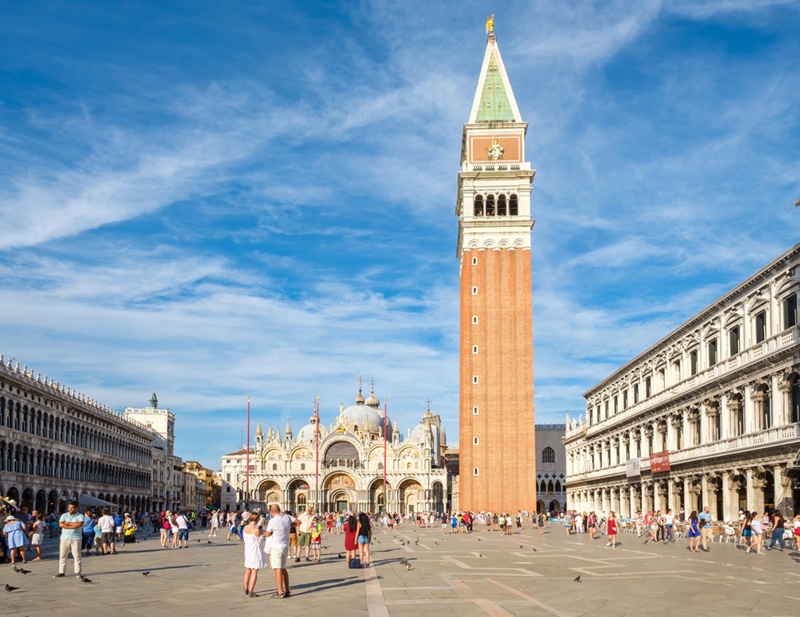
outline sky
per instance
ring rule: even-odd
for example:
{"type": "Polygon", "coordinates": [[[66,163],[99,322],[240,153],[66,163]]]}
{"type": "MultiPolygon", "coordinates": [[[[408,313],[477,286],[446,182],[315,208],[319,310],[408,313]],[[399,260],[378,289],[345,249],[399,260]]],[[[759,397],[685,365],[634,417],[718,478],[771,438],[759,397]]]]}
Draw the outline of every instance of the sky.
{"type": "Polygon", "coordinates": [[[221,456],[243,445],[249,394],[253,424],[300,430],[319,395],[321,420],[328,425],[357,395],[359,374],[405,430],[419,422],[428,404],[442,417],[450,445],[458,439],[458,289],[455,204],[462,126],[468,119],[486,46],[485,18],[494,12],[497,40],[522,117],[528,124],[526,156],[537,171],[532,189],[535,422],[552,423],[584,411],[583,393],[800,240],[800,86],[800,2],[773,0],[607,0],[271,2],[152,1],[0,2],[0,354],[118,410],[146,406],[153,391],[176,416],[176,454],[218,470],[221,456]]]}

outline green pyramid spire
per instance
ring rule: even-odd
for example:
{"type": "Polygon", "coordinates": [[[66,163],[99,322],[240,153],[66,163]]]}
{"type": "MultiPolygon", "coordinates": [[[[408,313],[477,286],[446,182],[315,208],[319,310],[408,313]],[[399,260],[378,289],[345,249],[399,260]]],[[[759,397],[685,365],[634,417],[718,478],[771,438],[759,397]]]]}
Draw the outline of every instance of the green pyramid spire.
{"type": "Polygon", "coordinates": [[[492,53],[482,87],[480,103],[477,111],[476,122],[504,121],[514,121],[514,115],[494,53],[492,53]]]}

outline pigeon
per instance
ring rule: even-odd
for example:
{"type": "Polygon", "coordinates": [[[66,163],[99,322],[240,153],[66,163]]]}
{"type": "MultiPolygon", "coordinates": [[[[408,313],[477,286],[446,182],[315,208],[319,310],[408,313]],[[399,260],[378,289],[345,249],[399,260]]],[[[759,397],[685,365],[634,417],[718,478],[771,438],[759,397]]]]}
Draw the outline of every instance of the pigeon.
{"type": "Polygon", "coordinates": [[[339,558],[337,559],[344,559],[345,557],[340,552],[337,557],[339,558]]]}
{"type": "Polygon", "coordinates": [[[522,549],[525,547],[522,545],[520,545],[519,548],[522,549]]]}
{"type": "Polygon", "coordinates": [[[419,543],[419,539],[416,539],[415,541],[415,545],[416,547],[419,543]]]}
{"type": "Polygon", "coordinates": [[[412,568],[411,564],[407,562],[405,565],[405,567],[407,571],[411,569],[413,569],[412,568]]]}
{"type": "Polygon", "coordinates": [[[403,560],[399,562],[401,563],[399,564],[406,566],[410,564],[411,563],[407,560],[403,560]]]}
{"type": "Polygon", "coordinates": [[[149,571],[144,571],[146,572],[142,572],[143,577],[144,576],[148,576],[151,572],[149,571]]]}
{"type": "Polygon", "coordinates": [[[80,576],[80,578],[81,582],[86,583],[92,583],[92,581],[86,577],[80,576]]]}
{"type": "Polygon", "coordinates": [[[5,587],[5,591],[8,592],[12,592],[19,589],[18,587],[14,587],[8,584],[6,584],[5,587]]]}
{"type": "Polygon", "coordinates": [[[483,557],[482,553],[479,553],[479,558],[483,558],[484,556],[483,557]]]}
{"type": "Polygon", "coordinates": [[[581,581],[581,576],[580,573],[574,580],[573,578],[574,582],[580,583],[581,581]]]}
{"type": "Polygon", "coordinates": [[[438,542],[434,541],[434,544],[438,546],[438,542]]]}
{"type": "Polygon", "coordinates": [[[213,543],[209,540],[207,540],[208,545],[209,544],[211,544],[213,543]]]}
{"type": "Polygon", "coordinates": [[[24,575],[30,573],[30,570],[26,570],[22,568],[18,568],[15,564],[13,567],[14,572],[20,573],[24,575]]]}
{"type": "Polygon", "coordinates": [[[198,538],[197,543],[200,543],[202,541],[199,539],[198,538]]]}
{"type": "Polygon", "coordinates": [[[536,552],[537,552],[537,549],[534,547],[532,547],[533,551],[536,552]]]}
{"type": "Polygon", "coordinates": [[[478,538],[477,541],[481,541],[481,538],[478,538]]]}

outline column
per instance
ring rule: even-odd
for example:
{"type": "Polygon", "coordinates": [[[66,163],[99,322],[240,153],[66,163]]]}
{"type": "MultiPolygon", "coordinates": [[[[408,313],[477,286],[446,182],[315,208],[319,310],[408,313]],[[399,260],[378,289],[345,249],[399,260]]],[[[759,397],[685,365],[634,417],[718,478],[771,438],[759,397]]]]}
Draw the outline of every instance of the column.
{"type": "MultiPolygon", "coordinates": [[[[782,380],[778,380],[777,376],[773,375],[772,382],[778,386],[772,388],[774,405],[776,407],[775,412],[775,422],[776,426],[784,426],[791,423],[791,393],[792,383],[782,380]]],[[[777,493],[776,495],[776,505],[777,503],[777,493]]]]}
{"type": "Polygon", "coordinates": [[[723,471],[722,476],[723,506],[722,519],[725,521],[735,521],[738,517],[738,494],[732,482],[732,478],[735,474],[728,471],[723,471]]]}
{"type": "Polygon", "coordinates": [[[747,484],[747,497],[748,507],[752,510],[760,514],[764,512],[764,487],[766,483],[765,478],[765,471],[762,467],[761,469],[756,468],[754,469],[748,469],[746,474],[747,484]]]}
{"type": "Polygon", "coordinates": [[[628,518],[631,516],[630,512],[630,508],[629,491],[627,485],[622,487],[621,486],[619,496],[620,494],[619,516],[626,518],[628,518]]]}
{"type": "MultiPolygon", "coordinates": [[[[701,479],[701,492],[700,496],[701,498],[702,506],[709,506],[709,511],[712,512],[712,505],[710,497],[709,484],[709,479],[707,475],[703,475],[701,479]]],[[[697,504],[699,508],[701,504],[697,504]]]]}
{"type": "Polygon", "coordinates": [[[775,503],[775,507],[783,513],[787,517],[793,513],[794,509],[794,504],[792,486],[792,479],[786,476],[784,467],[776,464],[773,468],[775,503]]]}
{"type": "Polygon", "coordinates": [[[620,491],[618,487],[611,488],[611,510],[615,512],[619,517],[620,507],[620,491]]]}
{"type": "Polygon", "coordinates": [[[636,511],[641,508],[636,506],[638,506],[637,501],[636,487],[634,485],[630,485],[629,490],[629,503],[630,505],[629,516],[633,517],[636,511]]]}

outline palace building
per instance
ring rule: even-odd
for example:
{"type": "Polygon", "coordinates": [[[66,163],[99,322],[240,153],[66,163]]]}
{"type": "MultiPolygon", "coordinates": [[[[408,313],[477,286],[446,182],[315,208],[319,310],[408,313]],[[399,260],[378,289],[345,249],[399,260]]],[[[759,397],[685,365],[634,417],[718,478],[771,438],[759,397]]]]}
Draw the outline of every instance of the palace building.
{"type": "Polygon", "coordinates": [[[446,436],[439,416],[432,414],[429,406],[420,423],[403,438],[397,425],[384,416],[374,392],[365,400],[360,387],[354,405],[345,408],[342,404],[333,423],[323,427],[316,412],[295,435],[288,420],[283,435],[270,427],[265,435],[259,422],[256,430],[254,447],[249,451],[245,448],[222,456],[222,485],[220,505],[223,510],[239,510],[243,508],[266,508],[269,503],[276,502],[285,510],[300,511],[310,504],[318,511],[336,511],[395,512],[408,515],[420,512],[448,512],[448,476],[445,463],[446,436]],[[248,457],[250,468],[247,474],[248,457]]]}
{"type": "Polygon", "coordinates": [[[571,508],[599,512],[615,511],[628,518],[638,510],[698,510],[707,505],[715,519],[735,521],[740,510],[778,509],[791,516],[800,508],[800,485],[792,478],[800,469],[800,333],[797,304],[800,293],[800,247],[799,243],[589,390],[585,395],[587,416],[567,422],[565,442],[567,458],[567,496],[571,508]]]}
{"type": "Polygon", "coordinates": [[[521,118],[500,54],[491,19],[487,26],[489,34],[481,72],[469,120],[463,127],[460,171],[455,212],[458,217],[457,255],[460,263],[460,383],[459,496],[461,508],[476,511],[512,512],[535,508],[537,487],[534,420],[531,250],[532,219],[530,201],[534,171],[525,159],[524,143],[528,125],[521,118]]]}

